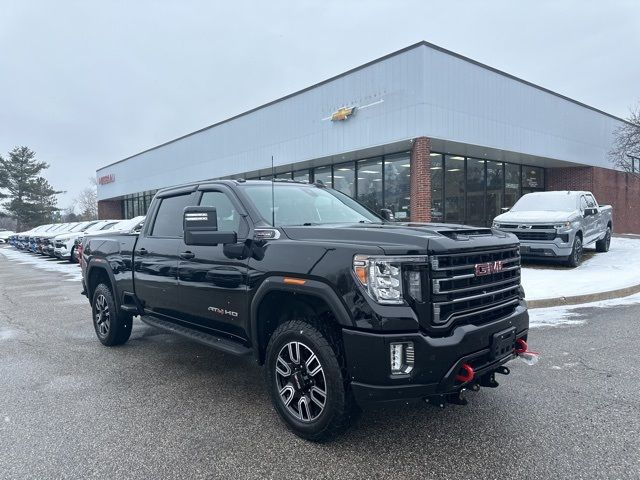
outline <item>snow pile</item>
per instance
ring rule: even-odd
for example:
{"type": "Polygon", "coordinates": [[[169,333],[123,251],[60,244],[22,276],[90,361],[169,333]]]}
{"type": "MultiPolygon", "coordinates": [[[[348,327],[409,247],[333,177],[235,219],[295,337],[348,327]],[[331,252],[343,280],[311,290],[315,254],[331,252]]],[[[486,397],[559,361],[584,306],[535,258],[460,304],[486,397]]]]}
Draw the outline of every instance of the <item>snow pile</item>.
{"type": "Polygon", "coordinates": [[[529,309],[530,327],[533,328],[555,326],[567,326],[584,324],[583,314],[580,310],[587,308],[606,308],[610,307],[640,304],[640,294],[635,294],[626,297],[589,303],[577,305],[533,309],[529,309]]]}
{"type": "Polygon", "coordinates": [[[0,254],[4,256],[8,259],[17,263],[27,265],[38,269],[64,274],[63,280],[72,281],[77,282],[81,281],[81,271],[78,264],[72,264],[67,261],[63,261],[16,250],[12,248],[0,248],[0,254]]]}
{"type": "Polygon", "coordinates": [[[612,238],[610,250],[606,253],[596,253],[594,248],[585,249],[585,259],[579,267],[573,269],[552,263],[547,264],[537,263],[530,266],[525,265],[522,269],[522,281],[527,300],[536,300],[561,297],[567,297],[615,290],[640,284],[640,240],[631,238],[617,238],[612,238]]]}

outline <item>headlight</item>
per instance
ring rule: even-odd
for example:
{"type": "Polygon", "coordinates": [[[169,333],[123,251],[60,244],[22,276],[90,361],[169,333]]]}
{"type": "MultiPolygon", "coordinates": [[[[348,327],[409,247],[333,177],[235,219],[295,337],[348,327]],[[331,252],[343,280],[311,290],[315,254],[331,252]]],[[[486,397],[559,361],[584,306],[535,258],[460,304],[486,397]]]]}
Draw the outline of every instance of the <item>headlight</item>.
{"type": "Polygon", "coordinates": [[[497,222],[494,221],[492,226],[494,227],[492,228],[500,228],[501,226],[501,224],[497,222]]]}
{"type": "MultiPolygon", "coordinates": [[[[408,263],[428,263],[428,256],[377,256],[355,255],[353,262],[354,273],[362,285],[366,288],[369,295],[372,299],[381,304],[403,304],[403,284],[402,265],[408,263]]],[[[408,272],[409,289],[412,297],[421,300],[421,291],[420,276],[408,272]]]]}
{"type": "Polygon", "coordinates": [[[561,230],[566,229],[571,227],[571,222],[565,222],[563,223],[554,225],[554,226],[557,230],[561,230]]]}

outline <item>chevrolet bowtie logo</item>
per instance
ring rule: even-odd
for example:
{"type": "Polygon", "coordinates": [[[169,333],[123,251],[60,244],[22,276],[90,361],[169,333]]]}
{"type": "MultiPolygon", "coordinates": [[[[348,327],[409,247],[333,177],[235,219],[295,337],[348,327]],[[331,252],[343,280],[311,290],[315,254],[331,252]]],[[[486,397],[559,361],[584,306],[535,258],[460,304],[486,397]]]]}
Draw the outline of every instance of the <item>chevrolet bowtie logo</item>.
{"type": "Polygon", "coordinates": [[[356,107],[343,107],[332,113],[331,117],[331,121],[343,121],[348,119],[354,112],[356,107]]]}

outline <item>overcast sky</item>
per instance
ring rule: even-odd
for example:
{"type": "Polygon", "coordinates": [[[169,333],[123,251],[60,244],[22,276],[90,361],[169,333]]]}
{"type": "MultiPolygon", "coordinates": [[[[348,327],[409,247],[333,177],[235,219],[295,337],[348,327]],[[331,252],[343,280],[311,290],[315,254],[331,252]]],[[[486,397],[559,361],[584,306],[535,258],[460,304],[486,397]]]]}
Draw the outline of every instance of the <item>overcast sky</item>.
{"type": "Polygon", "coordinates": [[[15,145],[27,145],[52,166],[45,174],[54,187],[69,192],[60,196],[59,206],[66,207],[94,174],[96,169],[150,147],[224,119],[424,39],[618,116],[627,117],[629,107],[640,100],[640,1],[557,0],[551,1],[372,1],[201,1],[56,1],[2,0],[0,7],[0,151],[3,155],[15,145]]]}

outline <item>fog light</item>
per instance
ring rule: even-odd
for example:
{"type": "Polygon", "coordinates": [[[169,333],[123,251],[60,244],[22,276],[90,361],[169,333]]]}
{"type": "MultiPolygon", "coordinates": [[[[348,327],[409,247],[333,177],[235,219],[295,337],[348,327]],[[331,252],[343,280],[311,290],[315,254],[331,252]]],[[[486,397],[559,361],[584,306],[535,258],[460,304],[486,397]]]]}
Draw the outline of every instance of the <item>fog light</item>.
{"type": "Polygon", "coordinates": [[[400,343],[390,343],[390,363],[392,375],[408,374],[412,371],[414,364],[414,346],[412,342],[404,342],[400,343]]]}

